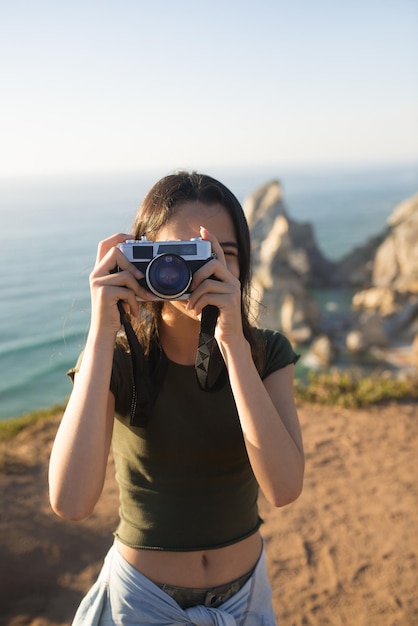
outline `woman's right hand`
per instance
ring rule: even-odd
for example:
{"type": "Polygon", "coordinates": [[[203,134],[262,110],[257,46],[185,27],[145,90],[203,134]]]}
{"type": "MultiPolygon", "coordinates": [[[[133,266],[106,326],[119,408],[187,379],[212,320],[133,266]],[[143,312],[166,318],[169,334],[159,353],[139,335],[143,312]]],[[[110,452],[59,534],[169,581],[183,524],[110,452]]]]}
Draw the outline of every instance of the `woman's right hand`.
{"type": "Polygon", "coordinates": [[[100,242],[95,265],[90,277],[92,307],[90,328],[79,369],[75,377],[74,386],[56,436],[51,455],[49,477],[51,507],[57,514],[67,519],[80,520],[91,514],[103,488],[112,434],[115,408],[115,400],[110,387],[115,337],[121,326],[120,314],[117,304],[119,300],[123,301],[131,314],[138,315],[140,304],[135,298],[150,299],[150,294],[137,283],[142,276],[116,245],[134,237],[126,234],[116,234],[100,242]],[[121,271],[115,273],[117,266],[121,271]]]}
{"type": "Polygon", "coordinates": [[[119,331],[121,324],[119,311],[117,305],[119,300],[123,301],[128,312],[134,316],[138,316],[140,304],[136,298],[139,297],[145,301],[153,299],[151,293],[139,285],[138,280],[143,278],[143,274],[130,262],[117,246],[129,239],[134,239],[134,235],[119,233],[99,242],[95,266],[90,275],[90,285],[92,308],[92,326],[101,331],[107,330],[114,335],[119,331]],[[120,271],[115,271],[118,266],[120,271]]]}
{"type": "Polygon", "coordinates": [[[151,294],[139,285],[138,281],[143,275],[128,260],[117,246],[134,236],[126,234],[116,234],[100,242],[95,265],[90,277],[92,307],[90,328],[79,368],[74,380],[74,386],[52,448],[49,476],[51,506],[57,514],[67,519],[80,520],[91,514],[100,495],[103,487],[112,435],[115,409],[115,399],[110,389],[115,337],[121,326],[120,314],[117,304],[121,299],[132,315],[138,315],[140,304],[136,299],[151,300],[151,294]],[[121,271],[115,273],[117,266],[121,271]]]}

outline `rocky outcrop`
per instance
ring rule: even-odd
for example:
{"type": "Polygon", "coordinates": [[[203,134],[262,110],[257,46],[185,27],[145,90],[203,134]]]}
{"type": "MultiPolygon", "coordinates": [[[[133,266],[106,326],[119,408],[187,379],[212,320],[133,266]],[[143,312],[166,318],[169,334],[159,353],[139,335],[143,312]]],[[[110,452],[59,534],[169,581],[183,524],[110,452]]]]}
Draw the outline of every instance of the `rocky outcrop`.
{"type": "Polygon", "coordinates": [[[412,361],[413,365],[418,368],[418,334],[417,334],[414,339],[412,343],[412,361]]]}
{"type": "Polygon", "coordinates": [[[309,289],[328,285],[335,269],[335,265],[324,257],[316,243],[311,224],[296,222],[289,217],[284,204],[281,186],[277,180],[263,186],[245,200],[244,209],[250,226],[253,250],[254,287],[259,299],[263,304],[262,310],[263,322],[268,326],[281,329],[298,343],[302,343],[311,340],[318,324],[318,309],[309,289]]]}
{"type": "Polygon", "coordinates": [[[387,221],[387,229],[371,260],[370,284],[353,296],[353,307],[357,314],[357,327],[347,339],[347,346],[353,346],[356,342],[364,351],[374,346],[384,347],[398,340],[412,342],[418,331],[418,194],[399,204],[387,221]],[[357,342],[353,341],[353,334],[357,336],[357,342]]]}
{"type": "Polygon", "coordinates": [[[389,287],[401,293],[418,293],[418,193],[416,195],[398,205],[388,220],[389,232],[377,251],[373,269],[372,284],[377,287],[389,287]]]}
{"type": "Polygon", "coordinates": [[[387,230],[378,235],[369,239],[363,245],[356,247],[338,262],[335,272],[338,278],[338,282],[350,288],[357,289],[364,289],[370,286],[373,274],[374,262],[377,250],[384,240],[387,230]]]}
{"type": "Polygon", "coordinates": [[[278,181],[273,181],[260,188],[244,201],[244,208],[251,231],[253,250],[253,262],[257,272],[262,269],[266,269],[273,263],[279,269],[287,273],[296,275],[306,286],[311,288],[328,286],[336,283],[336,265],[325,258],[317,244],[311,224],[298,222],[290,218],[284,205],[282,189],[278,181]]]}
{"type": "Polygon", "coordinates": [[[338,345],[345,345],[349,351],[361,353],[376,347],[385,348],[402,340],[412,342],[418,333],[418,194],[398,205],[379,234],[355,249],[339,262],[332,262],[325,258],[317,244],[312,226],[308,223],[300,223],[290,218],[284,203],[282,189],[278,181],[272,181],[257,190],[244,201],[244,208],[249,224],[252,238],[255,297],[261,304],[261,320],[264,325],[281,330],[297,344],[310,343],[313,357],[322,362],[332,362],[338,353],[338,345]],[[353,291],[352,316],[342,315],[340,324],[334,319],[332,327],[324,328],[323,318],[312,292],[318,289],[348,289],[353,291]]]}
{"type": "Polygon", "coordinates": [[[310,347],[310,356],[318,361],[319,365],[329,365],[333,363],[338,355],[338,347],[332,339],[327,335],[322,334],[314,339],[310,347]]]}

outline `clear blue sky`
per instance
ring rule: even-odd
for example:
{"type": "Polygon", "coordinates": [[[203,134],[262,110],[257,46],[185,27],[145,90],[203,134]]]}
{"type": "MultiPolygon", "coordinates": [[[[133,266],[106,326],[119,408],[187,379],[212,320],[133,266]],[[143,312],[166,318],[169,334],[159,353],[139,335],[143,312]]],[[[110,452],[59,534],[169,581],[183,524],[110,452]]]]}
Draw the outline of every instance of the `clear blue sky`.
{"type": "Polygon", "coordinates": [[[0,3],[0,92],[0,175],[44,174],[187,167],[199,168],[261,164],[336,164],[374,162],[382,163],[418,160],[418,2],[414,0],[302,0],[298,1],[194,0],[71,0],[14,0],[0,3]]]}

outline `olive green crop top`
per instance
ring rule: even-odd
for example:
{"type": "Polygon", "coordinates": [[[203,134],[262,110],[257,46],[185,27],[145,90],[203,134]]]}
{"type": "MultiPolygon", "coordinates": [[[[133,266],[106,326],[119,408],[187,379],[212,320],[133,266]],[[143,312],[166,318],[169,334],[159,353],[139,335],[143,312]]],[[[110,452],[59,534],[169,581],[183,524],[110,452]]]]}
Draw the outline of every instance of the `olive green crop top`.
{"type": "MultiPolygon", "coordinates": [[[[130,427],[130,411],[132,388],[130,373],[131,364],[130,355],[122,345],[116,345],[111,382],[111,390],[116,400],[116,415],[113,437],[113,446],[117,479],[120,491],[120,522],[115,534],[123,543],[136,548],[181,551],[211,549],[232,544],[254,533],[261,524],[257,509],[258,486],[250,465],[231,388],[228,382],[221,390],[213,392],[202,391],[197,384],[194,367],[180,365],[170,361],[147,428],[130,427]]],[[[265,361],[262,378],[298,359],[287,339],[280,332],[258,330],[265,345],[265,361]]]]}

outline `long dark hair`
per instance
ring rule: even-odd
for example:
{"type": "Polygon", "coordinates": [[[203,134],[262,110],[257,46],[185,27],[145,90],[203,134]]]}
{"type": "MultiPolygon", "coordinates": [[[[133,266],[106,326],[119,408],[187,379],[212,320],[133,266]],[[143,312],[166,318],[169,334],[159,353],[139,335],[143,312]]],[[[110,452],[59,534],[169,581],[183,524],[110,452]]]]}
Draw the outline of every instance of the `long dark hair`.
{"type": "MultiPolygon", "coordinates": [[[[220,204],[226,209],[232,220],[237,240],[239,263],[239,277],[241,284],[241,310],[244,335],[250,344],[254,361],[259,370],[261,368],[262,348],[250,320],[251,299],[250,295],[251,275],[251,250],[249,229],[245,215],[240,203],[232,192],[223,184],[210,176],[197,173],[181,171],[167,176],[158,181],[148,192],[139,208],[133,227],[136,240],[145,235],[149,240],[156,240],[159,231],[167,222],[181,204],[191,201],[198,201],[207,205],[220,204]]],[[[143,314],[132,321],[139,340],[147,353],[151,342],[158,334],[158,325],[161,318],[161,313],[164,302],[156,301],[144,304],[142,308],[143,314]]]]}

